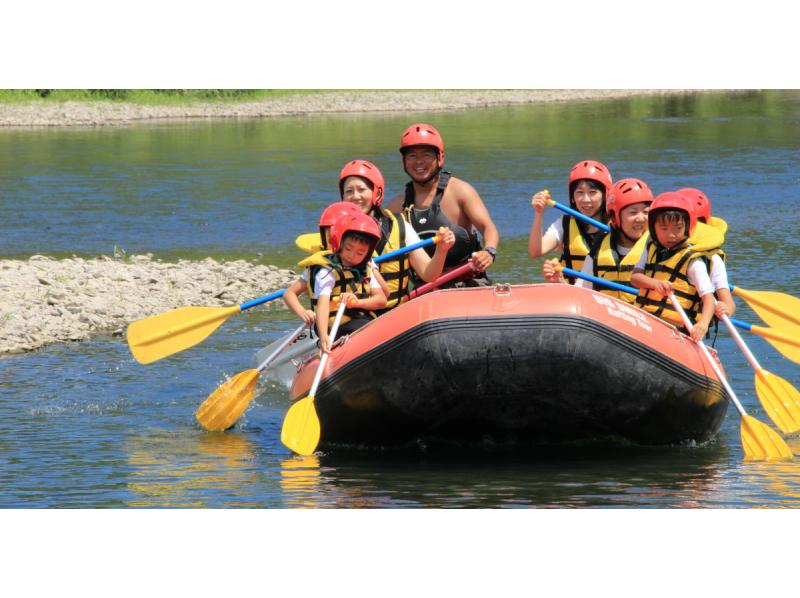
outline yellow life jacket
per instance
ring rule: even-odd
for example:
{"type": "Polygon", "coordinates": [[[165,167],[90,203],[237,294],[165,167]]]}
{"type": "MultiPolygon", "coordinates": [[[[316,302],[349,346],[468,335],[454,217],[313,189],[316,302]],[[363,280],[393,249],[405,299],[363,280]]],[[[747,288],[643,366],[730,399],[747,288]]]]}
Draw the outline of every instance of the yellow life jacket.
{"type": "MultiPolygon", "coordinates": [[[[667,258],[659,262],[657,258],[657,251],[656,244],[650,240],[647,244],[647,258],[644,275],[660,280],[666,280],[672,283],[675,296],[691,322],[696,322],[700,316],[701,299],[696,289],[688,280],[688,268],[691,262],[700,255],[691,247],[686,242],[676,248],[671,249],[667,254],[667,258]]],[[[674,309],[668,296],[664,296],[652,289],[640,289],[636,299],[636,304],[645,310],[681,328],[685,328],[682,318],[674,309]]]]}
{"type": "MultiPolygon", "coordinates": [[[[332,271],[335,281],[330,298],[331,302],[335,301],[342,293],[347,292],[353,293],[360,299],[370,298],[371,292],[366,268],[355,268],[344,266],[337,255],[325,250],[316,253],[301,262],[309,266],[308,275],[308,285],[312,309],[316,309],[317,301],[314,297],[316,276],[321,268],[326,268],[332,271]]],[[[376,317],[373,312],[360,309],[346,308],[340,323],[344,324],[354,317],[376,317]]],[[[335,311],[331,310],[328,326],[330,330],[335,318],[335,311]]]]}
{"type": "MultiPolygon", "coordinates": [[[[592,237],[583,232],[576,219],[568,216],[562,216],[562,225],[564,237],[562,242],[563,250],[560,260],[563,267],[567,267],[575,270],[580,271],[586,258],[589,254],[592,247],[592,237]]],[[[575,279],[567,276],[566,278],[570,284],[575,284],[575,279]]]]}
{"type": "MultiPolygon", "coordinates": [[[[408,294],[411,271],[407,253],[395,260],[391,260],[378,264],[381,274],[388,286],[390,293],[387,299],[387,306],[379,312],[383,312],[397,306],[404,296],[408,294]]],[[[383,208],[379,222],[382,236],[381,241],[377,244],[375,252],[376,256],[384,255],[406,246],[405,223],[403,219],[383,208]]]]}
{"type": "MultiPolygon", "coordinates": [[[[613,233],[609,233],[605,235],[594,257],[593,273],[595,277],[625,285],[630,285],[633,269],[640,259],[645,249],[649,234],[646,230],[630,250],[628,254],[620,259],[613,233]]],[[[597,285],[597,290],[602,293],[633,304],[637,296],[597,285]]]]}

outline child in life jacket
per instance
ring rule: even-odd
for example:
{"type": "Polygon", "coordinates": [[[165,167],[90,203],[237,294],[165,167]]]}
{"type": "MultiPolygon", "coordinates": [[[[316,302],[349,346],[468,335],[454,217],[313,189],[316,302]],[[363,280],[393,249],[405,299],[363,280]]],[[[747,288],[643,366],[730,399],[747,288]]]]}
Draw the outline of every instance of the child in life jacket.
{"type": "MultiPolygon", "coordinates": [[[[542,236],[542,220],[549,195],[542,190],[532,196],[531,204],[535,211],[529,237],[529,255],[534,259],[556,250],[561,250],[560,262],[562,266],[581,271],[585,259],[594,245],[599,242],[604,233],[595,227],[584,223],[568,215],[564,215],[550,225],[546,232],[542,236]]],[[[606,223],[606,198],[612,184],[612,179],[609,171],[602,163],[592,160],[578,162],[571,170],[568,179],[568,190],[571,207],[596,220],[606,223]]],[[[570,283],[574,284],[574,279],[568,277],[570,283]]]]}
{"type": "MultiPolygon", "coordinates": [[[[629,285],[634,267],[639,261],[644,251],[648,236],[648,211],[653,199],[652,192],[645,182],[634,178],[627,178],[619,181],[612,186],[607,198],[606,203],[611,231],[603,236],[599,244],[594,246],[584,261],[581,272],[616,283],[629,285]]],[[[633,304],[637,296],[610,289],[605,286],[580,279],[574,284],[581,287],[590,288],[633,304]]],[[[565,282],[557,260],[544,262],[543,268],[544,278],[549,282],[565,282]]]]}
{"type": "Polygon", "coordinates": [[[328,353],[334,339],[329,338],[328,333],[334,319],[333,312],[341,301],[347,305],[338,332],[338,336],[349,334],[370,322],[376,316],[372,311],[384,308],[387,302],[386,296],[375,276],[370,273],[368,265],[376,245],[381,239],[380,229],[374,219],[364,213],[342,216],[332,226],[330,232],[330,254],[321,257],[319,264],[310,267],[309,280],[321,350],[328,353]],[[332,310],[332,303],[336,304],[332,310]]]}
{"type": "MultiPolygon", "coordinates": [[[[322,256],[330,253],[329,247],[329,232],[332,225],[342,216],[359,213],[357,206],[343,202],[335,202],[323,210],[319,223],[319,233],[322,249],[318,253],[322,256]]],[[[301,276],[287,288],[283,296],[284,303],[302,321],[310,325],[315,322],[315,312],[311,309],[306,309],[299,299],[299,295],[308,293],[308,270],[306,269],[301,276]]],[[[299,263],[304,268],[304,260],[299,263]]]]}
{"type": "MultiPolygon", "coordinates": [[[[725,261],[726,257],[725,251],[719,246],[704,249],[710,260],[710,276],[715,295],[718,300],[714,314],[720,319],[723,313],[731,317],[736,313],[736,305],[732,294],[730,290],[725,261]]],[[[720,218],[712,216],[711,204],[708,198],[701,190],[694,188],[683,188],[676,191],[693,202],[698,222],[709,225],[724,235],[727,231],[727,223],[720,218]]]]}
{"type": "Polygon", "coordinates": [[[648,217],[649,235],[645,251],[634,268],[630,283],[640,290],[635,303],[645,310],[673,324],[687,334],[681,316],[674,309],[667,295],[674,293],[679,303],[693,323],[691,337],[698,342],[706,335],[714,310],[713,289],[702,254],[694,252],[687,240],[695,228],[696,217],[692,203],[682,195],[675,192],[666,192],[657,196],[650,206],[648,217]]]}

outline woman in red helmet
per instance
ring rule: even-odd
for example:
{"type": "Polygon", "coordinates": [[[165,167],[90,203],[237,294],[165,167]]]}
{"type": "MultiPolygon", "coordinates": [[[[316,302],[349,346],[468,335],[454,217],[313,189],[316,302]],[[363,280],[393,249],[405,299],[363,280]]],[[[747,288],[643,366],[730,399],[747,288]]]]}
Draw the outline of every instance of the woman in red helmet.
{"type": "MultiPolygon", "coordinates": [[[[378,256],[418,242],[420,239],[415,230],[401,218],[381,207],[384,194],[384,179],[379,169],[373,164],[365,160],[353,160],[345,165],[339,174],[339,188],[342,199],[375,219],[381,229],[381,239],[375,250],[378,256]]],[[[441,274],[450,249],[456,240],[451,230],[444,230],[440,236],[431,257],[422,249],[417,249],[396,260],[380,263],[380,273],[388,286],[387,305],[383,311],[396,307],[409,290],[409,283],[412,271],[416,274],[418,279],[428,282],[433,280],[441,274]]]]}
{"type": "MultiPolygon", "coordinates": [[[[606,207],[609,214],[609,225],[611,229],[591,251],[583,263],[581,272],[621,284],[630,284],[634,266],[638,263],[643,253],[648,235],[648,211],[653,199],[652,192],[645,182],[631,177],[619,181],[612,186],[606,201],[606,207]]],[[[594,285],[583,280],[578,280],[575,285],[590,288],[630,303],[635,302],[635,296],[610,289],[602,285],[594,285]]],[[[545,279],[551,282],[564,282],[557,260],[545,262],[543,268],[545,279]]]]}
{"type": "MultiPolygon", "coordinates": [[[[710,270],[710,276],[715,295],[718,300],[715,312],[718,319],[724,314],[732,317],[736,311],[736,305],[730,289],[725,261],[726,255],[721,243],[712,247],[703,247],[709,260],[710,270]]],[[[683,188],[676,191],[694,203],[698,223],[704,223],[720,233],[720,238],[724,240],[724,235],[727,230],[727,224],[723,219],[712,216],[711,204],[707,196],[701,190],[694,188],[683,188]]],[[[694,243],[694,239],[689,240],[694,243]]]]}
{"type": "MultiPolygon", "coordinates": [[[[451,229],[455,236],[455,242],[446,259],[445,268],[452,269],[472,258],[475,271],[483,273],[495,262],[499,240],[499,233],[478,193],[471,185],[443,170],[445,152],[442,137],[434,127],[428,124],[416,123],[407,128],[401,137],[400,148],[404,170],[412,180],[406,185],[405,192],[394,197],[388,207],[394,214],[402,213],[404,218],[423,239],[433,236],[442,226],[451,229]],[[482,236],[485,245],[482,249],[476,229],[482,236]]],[[[455,281],[444,286],[483,286],[491,283],[484,273],[480,274],[471,280],[455,281]]]]}
{"type": "MultiPolygon", "coordinates": [[[[595,244],[599,243],[605,233],[595,227],[584,223],[566,214],[557,220],[542,234],[542,224],[544,212],[549,196],[546,192],[540,191],[532,196],[531,204],[535,211],[534,219],[531,226],[529,240],[529,255],[534,259],[556,250],[561,250],[561,265],[577,270],[581,270],[585,259],[595,244]]],[[[605,201],[612,185],[612,178],[610,172],[602,163],[592,160],[583,160],[572,167],[568,179],[568,191],[571,207],[588,216],[603,223],[607,221],[605,201]]],[[[574,279],[569,282],[574,284],[574,279]]]]}
{"type": "Polygon", "coordinates": [[[694,325],[690,336],[698,342],[706,335],[714,310],[713,289],[702,254],[693,251],[688,239],[694,230],[697,219],[691,202],[681,194],[674,192],[666,192],[657,196],[650,206],[648,217],[649,237],[646,246],[646,250],[634,268],[630,283],[640,290],[635,303],[645,310],[673,324],[687,334],[681,317],[674,309],[668,295],[673,292],[694,325]]]}
{"type": "Polygon", "coordinates": [[[368,266],[376,246],[381,240],[381,230],[372,218],[362,213],[341,216],[333,225],[330,232],[330,254],[324,256],[324,264],[311,266],[309,277],[312,291],[312,300],[322,352],[329,352],[333,339],[329,339],[328,333],[334,319],[331,315],[331,302],[336,300],[347,305],[338,332],[339,336],[349,334],[370,322],[375,316],[374,311],[386,307],[386,297],[375,277],[370,275],[368,266]]]}

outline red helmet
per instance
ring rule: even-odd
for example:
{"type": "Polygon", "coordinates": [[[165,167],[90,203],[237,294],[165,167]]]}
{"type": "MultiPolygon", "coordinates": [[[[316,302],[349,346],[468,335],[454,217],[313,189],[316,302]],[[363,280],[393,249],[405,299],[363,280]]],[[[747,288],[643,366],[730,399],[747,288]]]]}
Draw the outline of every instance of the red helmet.
{"type": "Polygon", "coordinates": [[[358,213],[342,216],[335,222],[331,228],[330,235],[330,241],[331,249],[334,253],[339,251],[344,235],[349,232],[355,232],[364,234],[374,238],[374,242],[371,249],[368,253],[368,259],[372,257],[372,251],[381,238],[381,232],[379,227],[375,220],[370,216],[359,211],[358,213]]]}
{"type": "Polygon", "coordinates": [[[325,228],[330,227],[341,217],[349,214],[362,213],[360,208],[354,203],[342,201],[337,201],[324,209],[320,217],[319,225],[321,242],[323,249],[327,248],[327,241],[325,228]]]}
{"type": "Polygon", "coordinates": [[[377,167],[369,161],[357,159],[347,163],[340,172],[339,181],[340,196],[343,197],[344,180],[351,176],[357,176],[364,179],[372,184],[373,188],[372,206],[379,206],[383,199],[385,185],[383,175],[377,167]]]}
{"type": "Polygon", "coordinates": [[[694,188],[682,188],[676,192],[685,196],[693,203],[697,218],[704,222],[708,222],[711,217],[711,204],[708,198],[701,190],[694,188]]]}
{"type": "Polygon", "coordinates": [[[434,147],[438,153],[438,167],[443,167],[445,153],[443,140],[440,134],[433,126],[422,123],[418,123],[412,125],[407,128],[401,137],[400,148],[401,153],[404,153],[406,149],[415,146],[427,146],[434,147]]]}
{"type": "Polygon", "coordinates": [[[656,241],[658,240],[654,230],[655,216],[658,212],[666,210],[678,210],[686,212],[689,218],[689,228],[687,232],[687,237],[693,233],[697,220],[693,204],[688,198],[681,194],[676,192],[666,192],[657,196],[651,204],[648,216],[648,224],[651,238],[656,241]]]}
{"type": "Polygon", "coordinates": [[[573,183],[582,179],[588,179],[596,181],[604,187],[605,191],[604,195],[607,196],[612,185],[612,178],[608,169],[602,163],[592,160],[585,160],[574,165],[569,174],[568,183],[568,188],[570,199],[572,194],[571,192],[573,183]]]}
{"type": "Polygon", "coordinates": [[[606,207],[609,212],[614,215],[617,226],[619,226],[620,220],[620,213],[624,208],[637,203],[652,203],[653,199],[653,194],[649,187],[643,181],[633,178],[626,178],[619,181],[612,186],[606,200],[606,207]]]}

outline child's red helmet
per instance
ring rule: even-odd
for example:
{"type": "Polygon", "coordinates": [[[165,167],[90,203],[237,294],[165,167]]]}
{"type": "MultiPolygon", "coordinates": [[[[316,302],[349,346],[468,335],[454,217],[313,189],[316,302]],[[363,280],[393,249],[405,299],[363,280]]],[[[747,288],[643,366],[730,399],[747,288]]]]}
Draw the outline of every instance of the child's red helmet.
{"type": "MultiPolygon", "coordinates": [[[[342,216],[332,226],[330,232],[330,240],[331,250],[335,253],[340,250],[343,237],[347,232],[355,232],[367,235],[374,239],[372,250],[381,238],[381,232],[379,226],[373,218],[359,211],[358,213],[342,216]]],[[[371,258],[372,249],[367,255],[371,258]]]]}
{"type": "Polygon", "coordinates": [[[606,205],[607,211],[615,216],[616,225],[619,226],[620,220],[620,213],[626,207],[638,203],[653,203],[653,194],[649,187],[643,181],[633,178],[627,178],[619,181],[613,185],[606,199],[606,205]]]}
{"type": "Polygon", "coordinates": [[[384,196],[384,189],[385,187],[384,178],[378,167],[368,161],[357,159],[346,164],[341,171],[339,177],[339,181],[340,197],[343,197],[343,188],[345,179],[351,176],[358,176],[370,182],[373,188],[372,206],[380,206],[384,196]]]}
{"type": "Polygon", "coordinates": [[[604,195],[607,196],[612,185],[612,178],[608,169],[600,162],[592,160],[584,160],[574,165],[569,174],[568,181],[568,191],[571,200],[571,192],[572,184],[577,181],[583,179],[588,179],[596,181],[602,185],[605,190],[604,195]]]}
{"type": "Polygon", "coordinates": [[[706,195],[701,190],[694,188],[682,188],[676,192],[685,196],[693,202],[696,216],[704,222],[708,222],[712,215],[710,202],[706,195]]]}
{"type": "Polygon", "coordinates": [[[678,210],[688,213],[689,227],[686,236],[690,236],[694,230],[697,220],[694,209],[693,202],[683,195],[677,192],[666,192],[657,196],[650,205],[650,209],[648,215],[648,223],[651,239],[657,241],[654,228],[656,214],[661,211],[668,210],[678,210]]]}
{"type": "Polygon", "coordinates": [[[406,129],[401,137],[400,148],[400,153],[405,153],[405,149],[415,146],[427,146],[434,147],[438,153],[438,165],[440,169],[443,166],[445,153],[443,139],[437,130],[431,125],[422,123],[418,123],[410,126],[406,129]]]}
{"type": "Polygon", "coordinates": [[[323,249],[327,248],[327,241],[325,233],[325,228],[331,227],[340,217],[351,214],[362,213],[360,208],[354,203],[342,201],[338,201],[326,207],[321,214],[319,223],[320,237],[323,249]]]}

